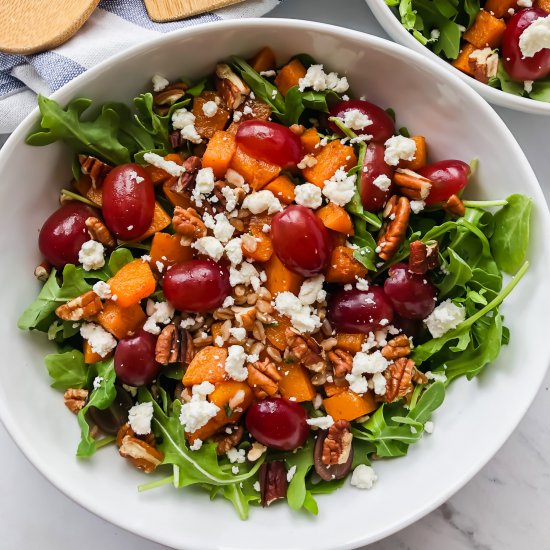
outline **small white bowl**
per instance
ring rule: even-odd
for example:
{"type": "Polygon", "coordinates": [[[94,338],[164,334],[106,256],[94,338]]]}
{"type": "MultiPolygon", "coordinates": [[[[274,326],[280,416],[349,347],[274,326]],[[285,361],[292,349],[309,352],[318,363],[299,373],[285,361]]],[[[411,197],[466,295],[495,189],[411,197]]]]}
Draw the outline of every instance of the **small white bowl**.
{"type": "Polygon", "coordinates": [[[550,285],[546,284],[550,267],[550,219],[538,182],[515,139],[491,107],[467,86],[437,64],[412,51],[385,40],[349,30],[310,22],[272,19],[245,19],[198,26],[166,35],[122,53],[87,71],[52,96],[63,104],[80,95],[99,101],[127,101],[150,85],[151,75],[158,73],[170,79],[185,76],[194,79],[211,72],[216,61],[237,53],[247,57],[266,44],[274,48],[281,63],[298,52],[307,52],[331,69],[347,75],[357,96],[364,95],[381,106],[395,108],[399,126],[408,126],[413,132],[427,136],[431,158],[480,159],[479,169],[468,191],[469,198],[503,198],[516,191],[529,194],[535,205],[530,251],[531,269],[503,306],[506,324],[511,328],[511,342],[478,380],[453,382],[443,406],[435,413],[435,433],[411,448],[409,457],[375,462],[379,480],[370,492],[348,486],[319,499],[320,514],[315,518],[295,512],[283,504],[265,510],[253,508],[249,522],[241,522],[226,500],[210,501],[207,494],[198,490],[176,490],[169,486],[139,494],[136,488],[145,478],[118,456],[114,448],[103,448],[89,461],[77,460],[74,455],[79,436],[76,420],[64,407],[61,393],[52,390],[42,358],[54,348],[43,335],[18,332],[16,321],[22,311],[36,296],[40,287],[31,274],[40,260],[36,238],[42,223],[57,206],[58,190],[70,180],[71,154],[61,143],[39,148],[24,145],[24,139],[38,120],[38,111],[33,112],[13,134],[0,152],[0,249],[3,253],[0,274],[0,347],[3,359],[0,365],[0,418],[25,455],[53,484],[78,503],[107,520],[133,532],[172,547],[197,550],[238,548],[242,550],[355,548],[380,539],[414,522],[447,499],[483,467],[513,431],[537,392],[550,360],[550,350],[538,343],[547,340],[550,285]]]}
{"type": "Polygon", "coordinates": [[[423,45],[417,40],[403,26],[397,14],[388,6],[384,0],[365,0],[373,14],[380,24],[393,40],[420,53],[444,67],[455,75],[459,77],[489,102],[496,105],[519,111],[550,116],[550,103],[535,100],[511,94],[482,83],[460,71],[434,53],[427,47],[423,45]]]}

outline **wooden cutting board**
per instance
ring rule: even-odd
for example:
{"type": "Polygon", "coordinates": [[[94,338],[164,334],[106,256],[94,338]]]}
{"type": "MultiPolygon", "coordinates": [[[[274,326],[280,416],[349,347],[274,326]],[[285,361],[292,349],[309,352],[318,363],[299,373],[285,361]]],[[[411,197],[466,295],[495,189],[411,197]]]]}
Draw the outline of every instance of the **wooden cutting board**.
{"type": "MultiPolygon", "coordinates": [[[[241,2],[244,0],[144,0],[149,16],[153,21],[160,22],[174,21],[209,11],[217,9],[241,2]]],[[[1,3],[6,0],[0,0],[1,3]]]]}
{"type": "Polygon", "coordinates": [[[53,48],[66,41],[75,34],[90,16],[98,4],[100,0],[0,0],[0,52],[9,53],[29,54],[53,48]]]}

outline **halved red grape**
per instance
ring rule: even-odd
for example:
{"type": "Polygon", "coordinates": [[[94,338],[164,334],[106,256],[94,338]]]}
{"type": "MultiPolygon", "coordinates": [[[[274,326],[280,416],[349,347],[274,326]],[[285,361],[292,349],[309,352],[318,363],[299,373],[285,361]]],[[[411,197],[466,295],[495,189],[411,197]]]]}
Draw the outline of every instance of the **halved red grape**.
{"type": "Polygon", "coordinates": [[[74,201],[65,204],[53,213],[44,223],[40,231],[38,242],[40,251],[49,263],[59,269],[70,263],[78,264],[79,251],[84,243],[90,239],[85,223],[88,217],[94,217],[98,215],[94,209],[80,202],[74,201]]]}
{"type": "Polygon", "coordinates": [[[448,199],[452,195],[457,193],[467,186],[470,173],[470,168],[468,164],[459,160],[445,160],[427,165],[417,170],[417,173],[431,181],[432,185],[429,195],[425,201],[428,205],[448,199]]]}
{"type": "Polygon", "coordinates": [[[301,142],[298,136],[296,135],[285,126],[273,122],[257,120],[249,120],[241,123],[236,134],[236,140],[239,146],[247,153],[257,159],[283,167],[287,167],[295,165],[299,163],[303,155],[301,142]]]}
{"type": "Polygon", "coordinates": [[[389,270],[389,276],[384,283],[384,291],[390,300],[396,312],[402,317],[406,319],[425,319],[433,310],[436,304],[436,300],[437,293],[435,288],[426,276],[414,274],[409,271],[407,264],[403,263],[393,265],[389,270]]]}
{"type": "MultiPolygon", "coordinates": [[[[348,100],[337,103],[330,111],[330,115],[334,117],[344,118],[346,111],[354,110],[358,110],[363,114],[368,116],[372,123],[360,129],[352,130],[358,134],[367,134],[372,135],[372,142],[383,143],[395,133],[395,124],[391,117],[382,109],[374,104],[364,100],[348,100]]],[[[329,126],[335,133],[342,133],[339,129],[333,122],[329,122],[329,126]]]]}
{"type": "Polygon", "coordinates": [[[377,186],[373,183],[381,176],[385,176],[391,180],[394,172],[394,168],[388,165],[384,160],[384,156],[385,150],[384,146],[378,143],[370,143],[367,147],[361,175],[361,201],[364,208],[370,212],[377,212],[382,209],[391,194],[393,186],[391,185],[385,191],[379,187],[381,181],[377,181],[377,186]]]}
{"type": "Polygon", "coordinates": [[[132,335],[120,340],[115,350],[114,359],[114,366],[117,377],[124,383],[131,386],[140,386],[149,384],[157,377],[160,370],[160,364],[155,361],[155,349],[157,338],[152,334],[140,328],[132,335]]]}
{"type": "Polygon", "coordinates": [[[328,266],[331,250],[331,243],[328,231],[312,210],[300,205],[292,205],[275,215],[272,221],[271,232],[273,247],[275,252],[283,264],[289,269],[306,277],[310,277],[323,272],[328,266]]]}
{"type": "Polygon", "coordinates": [[[335,293],[329,298],[327,316],[332,326],[339,331],[349,333],[368,333],[383,328],[392,322],[394,314],[392,304],[381,287],[371,286],[367,291],[355,290],[342,290],[335,293]]]}
{"type": "Polygon", "coordinates": [[[125,164],[116,167],[109,172],[105,178],[103,185],[103,202],[102,209],[105,222],[109,229],[119,238],[123,240],[131,240],[140,237],[149,227],[153,218],[155,204],[154,187],[148,174],[139,164],[125,164]]]}
{"type": "Polygon", "coordinates": [[[545,48],[535,54],[531,57],[525,57],[522,52],[519,45],[521,35],[535,20],[548,15],[542,8],[530,8],[519,11],[511,17],[507,24],[502,40],[501,50],[502,56],[501,60],[507,73],[515,80],[523,81],[528,80],[537,80],[550,74],[550,48],[545,48]]]}
{"type": "Polygon", "coordinates": [[[227,268],[210,260],[193,260],[176,264],[163,275],[163,289],[166,299],[177,309],[181,311],[204,312],[221,306],[226,297],[230,294],[231,290],[227,268]]]}
{"type": "Polygon", "coordinates": [[[271,397],[253,404],[249,409],[246,416],[246,425],[249,432],[256,440],[272,449],[286,451],[296,449],[304,444],[310,431],[307,422],[307,414],[304,408],[295,402],[282,398],[271,397]]]}

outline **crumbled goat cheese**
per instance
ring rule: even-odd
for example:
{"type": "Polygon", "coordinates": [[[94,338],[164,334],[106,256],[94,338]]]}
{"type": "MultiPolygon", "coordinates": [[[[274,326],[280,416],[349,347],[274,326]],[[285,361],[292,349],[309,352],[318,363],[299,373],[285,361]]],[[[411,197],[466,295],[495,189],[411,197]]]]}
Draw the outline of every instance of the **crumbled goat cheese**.
{"type": "Polygon", "coordinates": [[[533,86],[534,81],[530,80],[526,80],[525,82],[524,80],[524,89],[528,94],[532,92],[533,86]]]}
{"type": "MultiPolygon", "coordinates": [[[[257,286],[259,289],[260,283],[259,273],[252,263],[245,262],[240,266],[240,270],[233,267],[230,268],[230,285],[234,287],[240,284],[247,285],[257,286]]],[[[253,289],[257,291],[257,288],[253,289]]]]}
{"type": "Polygon", "coordinates": [[[237,449],[233,446],[232,448],[228,450],[226,454],[231,464],[232,463],[244,463],[246,460],[246,454],[244,449],[237,449]]]}
{"type": "Polygon", "coordinates": [[[435,41],[439,39],[440,35],[440,31],[437,29],[432,29],[432,30],[430,33],[430,39],[433,41],[435,41]]]}
{"type": "Polygon", "coordinates": [[[156,266],[159,273],[162,273],[164,269],[164,263],[161,263],[163,262],[157,260],[155,263],[156,266]]]}
{"type": "Polygon", "coordinates": [[[198,133],[194,125],[195,121],[195,117],[193,113],[184,108],[179,108],[172,115],[172,124],[174,129],[179,129],[181,134],[182,138],[197,144],[202,142],[202,139],[198,133]]]}
{"type": "Polygon", "coordinates": [[[192,394],[200,397],[201,398],[205,398],[209,395],[215,390],[215,386],[211,382],[205,381],[192,387],[192,394]]]}
{"type": "Polygon", "coordinates": [[[130,409],[128,415],[128,421],[133,431],[139,435],[145,435],[151,433],[151,421],[153,417],[153,404],[150,402],[145,402],[134,405],[130,409]]]}
{"type": "Polygon", "coordinates": [[[428,329],[434,338],[438,338],[458,326],[461,322],[465,320],[466,312],[464,307],[458,306],[453,303],[449,300],[446,300],[438,305],[424,321],[428,329]]]}
{"type": "Polygon", "coordinates": [[[287,481],[289,484],[292,480],[296,472],[298,466],[294,465],[287,471],[287,481]]]}
{"type": "Polygon", "coordinates": [[[79,262],[82,264],[84,270],[87,271],[99,269],[105,265],[104,250],[105,252],[104,246],[100,243],[94,240],[90,240],[83,243],[79,252],[78,257],[79,262]]]}
{"type": "Polygon", "coordinates": [[[245,328],[241,327],[233,327],[229,329],[230,335],[236,339],[236,340],[241,341],[245,340],[247,332],[245,328]]]}
{"type": "Polygon", "coordinates": [[[219,261],[222,256],[224,252],[224,247],[220,241],[217,238],[210,236],[198,238],[191,246],[196,249],[200,254],[207,255],[215,261],[219,261]]]}
{"type": "Polygon", "coordinates": [[[203,444],[203,442],[202,440],[197,438],[193,443],[193,444],[189,446],[189,449],[192,451],[199,451],[203,444]]]}
{"type": "Polygon", "coordinates": [[[180,327],[184,329],[190,328],[199,322],[199,320],[192,317],[188,317],[190,318],[184,319],[180,322],[180,327]]]}
{"type": "Polygon", "coordinates": [[[414,160],[416,151],[416,142],[410,138],[399,135],[390,137],[385,143],[385,148],[384,159],[386,163],[391,166],[397,166],[401,159],[409,161],[414,160]]]}
{"type": "Polygon", "coordinates": [[[427,371],[426,370],[425,375],[428,380],[432,380],[442,382],[446,382],[447,380],[447,376],[443,373],[435,373],[431,371],[427,371]]]}
{"type": "Polygon", "coordinates": [[[152,77],[153,91],[155,92],[159,92],[163,90],[169,85],[169,81],[165,78],[160,75],[156,74],[152,77]]]}
{"type": "Polygon", "coordinates": [[[224,213],[218,213],[213,218],[210,214],[206,213],[203,216],[203,221],[206,227],[212,230],[216,239],[224,243],[228,242],[231,238],[235,230],[224,213]]]}
{"type": "Polygon", "coordinates": [[[87,340],[90,345],[93,352],[99,354],[102,358],[105,357],[116,347],[117,343],[114,337],[100,326],[92,323],[84,323],[80,328],[80,333],[83,338],[87,340]]]}
{"type": "Polygon", "coordinates": [[[391,185],[391,180],[387,175],[383,174],[381,174],[374,179],[373,184],[377,187],[384,192],[388,191],[391,185]]]}
{"type": "Polygon", "coordinates": [[[202,109],[204,115],[210,118],[214,116],[215,116],[218,111],[218,106],[215,101],[208,101],[203,104],[202,109]]]}
{"type": "Polygon", "coordinates": [[[178,177],[185,173],[185,168],[172,161],[166,160],[161,156],[157,154],[148,152],[143,155],[143,159],[149,164],[163,170],[173,177],[178,177]]]}
{"type": "Polygon", "coordinates": [[[268,70],[264,71],[261,71],[260,74],[261,76],[268,77],[268,78],[271,77],[276,76],[276,71],[274,70],[268,70]]]}
{"type": "Polygon", "coordinates": [[[228,347],[228,353],[224,368],[228,375],[233,379],[237,381],[242,381],[246,380],[248,376],[248,372],[245,364],[247,357],[243,347],[239,345],[233,345],[228,347]]]}
{"type": "Polygon", "coordinates": [[[224,344],[224,340],[222,336],[220,335],[218,335],[214,340],[214,344],[219,347],[222,347],[224,344]]]}
{"type": "Polygon", "coordinates": [[[267,451],[267,447],[262,444],[258,442],[253,442],[251,448],[248,453],[247,457],[249,461],[253,462],[259,459],[263,453],[267,451]]]}
{"type": "Polygon", "coordinates": [[[253,485],[253,487],[256,492],[260,492],[261,489],[259,481],[256,481],[253,485]]]}
{"type": "Polygon", "coordinates": [[[544,49],[550,48],[550,14],[545,17],[540,17],[532,22],[521,34],[519,40],[519,45],[522,55],[527,58],[530,58],[539,52],[544,49]]]}
{"type": "Polygon", "coordinates": [[[240,470],[239,471],[239,467],[237,465],[233,465],[235,466],[232,466],[231,471],[233,475],[238,475],[240,470]]]}
{"type": "Polygon", "coordinates": [[[222,195],[223,195],[226,201],[226,212],[230,212],[234,211],[237,205],[238,199],[237,193],[231,188],[227,186],[223,186],[221,190],[222,195]]]}
{"type": "Polygon", "coordinates": [[[195,186],[192,193],[192,198],[198,206],[202,206],[202,201],[205,196],[212,192],[214,188],[215,182],[214,174],[212,168],[209,167],[200,169],[197,173],[195,181],[195,186]]]}
{"type": "MultiPolygon", "coordinates": [[[[352,366],[352,372],[346,375],[346,379],[350,385],[350,389],[356,393],[360,394],[365,393],[368,389],[368,380],[362,375],[367,374],[375,374],[384,372],[389,364],[388,360],[383,357],[380,351],[375,351],[374,353],[368,354],[364,352],[359,352],[354,356],[352,366]]],[[[378,387],[380,390],[380,383],[378,380],[378,387]]],[[[384,394],[385,392],[385,383],[384,385],[384,394]]]]}
{"type": "Polygon", "coordinates": [[[520,7],[528,8],[532,7],[532,0],[518,0],[516,4],[520,7]]]}
{"type": "Polygon", "coordinates": [[[434,430],[434,423],[431,421],[427,421],[424,425],[424,431],[429,434],[432,434],[434,430]]]}
{"type": "Polygon", "coordinates": [[[198,394],[193,394],[193,395],[190,401],[182,405],[179,419],[184,428],[187,433],[193,433],[202,427],[220,411],[219,407],[213,403],[207,401],[198,394]]]}
{"type": "Polygon", "coordinates": [[[104,378],[100,376],[96,376],[93,381],[93,389],[96,390],[100,388],[104,380],[104,378]]]}
{"type": "Polygon", "coordinates": [[[382,373],[375,373],[369,381],[368,384],[369,389],[373,389],[374,393],[377,395],[385,395],[386,391],[386,379],[382,373]]]}
{"type": "Polygon", "coordinates": [[[301,169],[302,170],[306,168],[315,166],[318,161],[313,155],[309,154],[303,157],[301,161],[297,164],[297,168],[301,169]]]}
{"type": "Polygon", "coordinates": [[[225,248],[225,253],[227,257],[233,266],[235,266],[241,263],[243,259],[242,245],[242,241],[240,237],[231,239],[226,245],[225,248]]]}
{"type": "Polygon", "coordinates": [[[348,284],[344,285],[344,291],[349,291],[353,289],[353,288],[352,284],[348,284]]]}
{"type": "Polygon", "coordinates": [[[323,275],[318,275],[307,279],[302,283],[298,297],[302,304],[311,305],[315,303],[324,301],[326,297],[326,292],[323,288],[323,284],[325,279],[323,275]]]}
{"type": "Polygon", "coordinates": [[[271,229],[270,225],[266,224],[265,223],[262,227],[262,232],[267,233],[268,233],[272,230],[271,229]]]}
{"type": "Polygon", "coordinates": [[[238,187],[242,187],[245,183],[243,176],[236,171],[230,168],[226,171],[225,178],[226,182],[232,185],[234,185],[238,187]]]}
{"type": "Polygon", "coordinates": [[[356,175],[348,176],[346,171],[342,168],[339,168],[329,180],[325,180],[322,192],[328,200],[341,206],[345,206],[353,198],[355,191],[356,175]]]}
{"type": "Polygon", "coordinates": [[[241,111],[235,110],[233,113],[233,121],[238,122],[239,122],[242,117],[243,113],[241,111]]]}
{"type": "Polygon", "coordinates": [[[282,207],[280,201],[275,197],[271,191],[267,190],[260,190],[262,191],[255,192],[245,197],[242,207],[248,209],[253,214],[258,214],[267,210],[268,214],[273,214],[276,212],[282,211],[282,207]]]}
{"type": "Polygon", "coordinates": [[[222,308],[228,308],[234,305],[235,301],[235,299],[231,296],[227,296],[224,301],[222,305],[222,308]]]}
{"type": "Polygon", "coordinates": [[[106,300],[111,298],[111,289],[108,283],[102,281],[98,281],[93,285],[92,289],[94,293],[102,299],[106,300]]]}
{"type": "Polygon", "coordinates": [[[321,190],[318,186],[311,183],[304,183],[295,187],[295,202],[300,205],[313,209],[319,208],[322,204],[322,195],[321,190]]]}
{"type": "Polygon", "coordinates": [[[356,281],[356,286],[357,290],[366,291],[370,290],[369,289],[369,283],[366,279],[362,278],[357,278],[356,281]]]}
{"type": "Polygon", "coordinates": [[[415,214],[417,214],[421,212],[425,207],[425,202],[421,200],[412,200],[411,202],[410,200],[410,205],[411,211],[415,214]]]}
{"type": "Polygon", "coordinates": [[[329,415],[322,417],[311,418],[306,421],[309,426],[316,427],[322,429],[327,429],[331,427],[334,423],[333,417],[329,415]]]}
{"type": "Polygon", "coordinates": [[[295,329],[301,332],[312,332],[321,326],[321,322],[319,316],[314,313],[312,308],[306,304],[303,304],[299,298],[290,292],[286,291],[278,294],[275,299],[275,309],[280,313],[289,317],[292,325],[295,329]]]}
{"type": "Polygon", "coordinates": [[[371,489],[378,478],[373,468],[364,464],[359,464],[354,470],[351,479],[351,485],[360,489],[371,489]]]}
{"type": "Polygon", "coordinates": [[[373,124],[372,120],[364,113],[358,109],[350,109],[345,111],[341,119],[344,125],[348,128],[355,130],[361,130],[368,126],[373,124]]]}
{"type": "Polygon", "coordinates": [[[333,72],[326,74],[322,65],[311,65],[308,69],[305,76],[299,80],[299,88],[302,92],[307,88],[311,88],[316,91],[323,91],[328,89],[338,93],[343,93],[349,89],[349,84],[346,77],[340,78],[337,73],[333,72]]]}
{"type": "Polygon", "coordinates": [[[149,316],[143,327],[144,330],[152,334],[157,335],[162,331],[158,325],[161,324],[165,325],[170,322],[174,314],[174,308],[167,302],[153,302],[152,300],[148,300],[146,309],[149,316]]]}

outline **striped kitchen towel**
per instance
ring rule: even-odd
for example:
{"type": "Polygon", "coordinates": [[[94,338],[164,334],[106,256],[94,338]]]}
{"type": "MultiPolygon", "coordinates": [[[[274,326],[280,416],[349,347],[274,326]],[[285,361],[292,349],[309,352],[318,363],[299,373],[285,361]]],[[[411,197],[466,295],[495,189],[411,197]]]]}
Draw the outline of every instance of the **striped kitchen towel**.
{"type": "Polygon", "coordinates": [[[91,67],[124,49],[170,31],[207,22],[237,18],[255,17],[263,15],[278,5],[281,0],[247,0],[242,3],[198,16],[175,22],[159,23],[152,22],[149,18],[142,0],[102,0],[96,10],[85,24],[73,38],[53,50],[27,56],[0,54],[0,134],[12,132],[19,123],[36,105],[36,93],[48,95],[91,67]]]}

